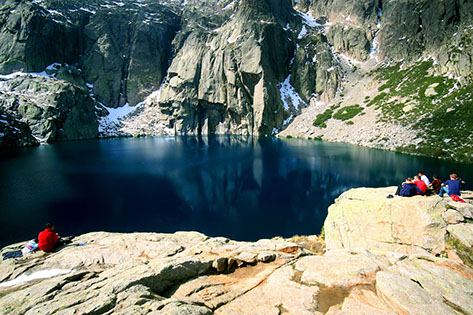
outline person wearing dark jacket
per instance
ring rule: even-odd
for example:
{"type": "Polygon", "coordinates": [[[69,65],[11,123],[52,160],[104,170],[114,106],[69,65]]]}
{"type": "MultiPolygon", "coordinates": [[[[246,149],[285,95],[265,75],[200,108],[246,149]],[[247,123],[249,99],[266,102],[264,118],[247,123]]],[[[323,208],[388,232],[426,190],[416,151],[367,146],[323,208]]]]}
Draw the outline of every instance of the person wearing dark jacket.
{"type": "Polygon", "coordinates": [[[45,225],[45,230],[39,233],[38,238],[38,246],[41,250],[46,252],[51,250],[60,245],[58,234],[54,232],[54,224],[49,223],[45,225]]]}
{"type": "Polygon", "coordinates": [[[442,181],[438,178],[438,175],[434,175],[433,178],[433,180],[429,186],[428,184],[428,188],[430,188],[434,190],[436,194],[438,194],[440,193],[440,189],[442,185],[442,181]]]}
{"type": "Polygon", "coordinates": [[[412,178],[407,178],[406,181],[401,184],[398,188],[396,192],[396,195],[407,197],[418,195],[424,195],[424,193],[417,187],[412,178]]]}
{"type": "Polygon", "coordinates": [[[444,192],[448,194],[449,196],[454,195],[460,196],[460,181],[457,180],[457,175],[455,174],[451,174],[450,176],[450,180],[445,181],[440,189],[439,194],[440,197],[443,197],[444,192]]]}

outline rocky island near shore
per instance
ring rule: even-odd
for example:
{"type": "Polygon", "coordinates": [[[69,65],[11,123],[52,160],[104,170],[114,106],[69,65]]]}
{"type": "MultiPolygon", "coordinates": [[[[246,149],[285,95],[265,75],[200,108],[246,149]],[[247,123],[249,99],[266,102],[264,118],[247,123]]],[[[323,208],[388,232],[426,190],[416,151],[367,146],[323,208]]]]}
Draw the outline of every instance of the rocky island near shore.
{"type": "MultiPolygon", "coordinates": [[[[395,187],[352,189],[342,194],[329,209],[324,227],[326,248],[322,251],[323,239],[316,236],[266,239],[255,242],[240,242],[221,237],[209,237],[196,232],[177,232],[173,234],[143,233],[128,234],[97,232],[75,237],[71,244],[54,253],[35,252],[20,258],[3,260],[0,265],[0,314],[284,314],[473,314],[473,275],[471,250],[473,243],[473,193],[464,192],[465,204],[455,203],[449,199],[436,196],[388,199],[386,195],[394,193],[395,187]]],[[[22,248],[26,243],[19,243],[2,249],[2,253],[22,248]]]]}

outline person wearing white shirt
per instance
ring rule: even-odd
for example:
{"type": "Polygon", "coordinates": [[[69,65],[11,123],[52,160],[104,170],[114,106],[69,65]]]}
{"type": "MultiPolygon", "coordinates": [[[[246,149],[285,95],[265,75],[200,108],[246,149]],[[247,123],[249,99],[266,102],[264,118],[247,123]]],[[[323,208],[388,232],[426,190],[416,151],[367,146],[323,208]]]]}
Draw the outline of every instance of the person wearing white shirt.
{"type": "Polygon", "coordinates": [[[422,172],[418,172],[418,175],[421,179],[426,185],[427,186],[431,185],[430,184],[430,182],[427,176],[422,172]]]}

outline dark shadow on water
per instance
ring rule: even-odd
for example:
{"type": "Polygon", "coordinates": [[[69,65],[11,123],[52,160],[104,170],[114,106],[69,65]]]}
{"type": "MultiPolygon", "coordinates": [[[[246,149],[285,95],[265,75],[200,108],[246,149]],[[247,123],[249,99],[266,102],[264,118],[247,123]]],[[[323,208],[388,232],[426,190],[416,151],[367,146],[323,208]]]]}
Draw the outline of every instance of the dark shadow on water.
{"type": "Polygon", "coordinates": [[[145,174],[114,174],[97,178],[96,174],[81,173],[80,175],[75,175],[71,182],[76,193],[73,197],[66,198],[62,200],[53,200],[48,207],[50,216],[63,219],[56,224],[73,234],[82,233],[82,227],[86,226],[93,231],[111,231],[122,232],[151,231],[174,232],[179,227],[188,225],[191,215],[190,207],[179,196],[173,182],[164,177],[152,176],[145,174]]]}

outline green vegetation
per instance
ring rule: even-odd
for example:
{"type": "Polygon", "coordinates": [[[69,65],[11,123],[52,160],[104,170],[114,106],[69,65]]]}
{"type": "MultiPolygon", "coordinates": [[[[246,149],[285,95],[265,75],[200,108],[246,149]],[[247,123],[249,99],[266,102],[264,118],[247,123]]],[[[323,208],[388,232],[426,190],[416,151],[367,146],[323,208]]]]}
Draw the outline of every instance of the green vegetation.
{"type": "Polygon", "coordinates": [[[454,250],[464,263],[471,268],[473,268],[473,251],[471,247],[466,246],[453,237],[448,237],[447,240],[446,245],[446,249],[449,250],[454,250]]]}
{"type": "Polygon", "coordinates": [[[346,124],[349,125],[353,125],[354,123],[354,122],[350,120],[351,121],[347,121],[346,124]]]}
{"type": "Polygon", "coordinates": [[[358,105],[355,105],[344,107],[338,110],[338,112],[333,115],[333,118],[344,121],[351,119],[359,114],[363,111],[363,108],[361,107],[357,104],[358,105]]]}
{"type": "Polygon", "coordinates": [[[339,108],[340,108],[340,107],[342,103],[343,102],[338,102],[340,103],[335,104],[330,107],[331,110],[334,111],[339,108]]]}
{"type": "Polygon", "coordinates": [[[418,137],[424,140],[417,145],[412,145],[396,149],[398,152],[416,154],[448,159],[453,159],[466,162],[473,162],[473,84],[465,84],[461,86],[460,82],[448,77],[435,74],[435,67],[432,60],[416,63],[403,69],[400,63],[382,67],[376,70],[375,74],[379,80],[384,82],[379,88],[380,93],[365,105],[374,106],[380,111],[380,120],[419,130],[418,137]]]}
{"type": "Polygon", "coordinates": [[[386,92],[382,92],[375,97],[369,102],[368,102],[367,106],[369,107],[373,105],[378,104],[383,100],[386,98],[387,94],[386,92]]]}
{"type": "Polygon", "coordinates": [[[331,118],[332,118],[333,110],[329,109],[328,109],[324,112],[322,113],[317,115],[316,119],[314,120],[313,124],[315,127],[326,128],[326,121],[331,118]]]}
{"type": "MultiPolygon", "coordinates": [[[[332,118],[344,121],[351,119],[362,112],[363,108],[358,105],[354,105],[341,108],[340,109],[341,103],[331,106],[331,108],[326,110],[322,113],[317,115],[317,116],[313,123],[314,126],[322,128],[327,128],[326,121],[332,118]],[[334,115],[334,111],[338,109],[338,110],[334,115]]],[[[355,124],[351,120],[346,124],[351,125],[355,124]]]]}

